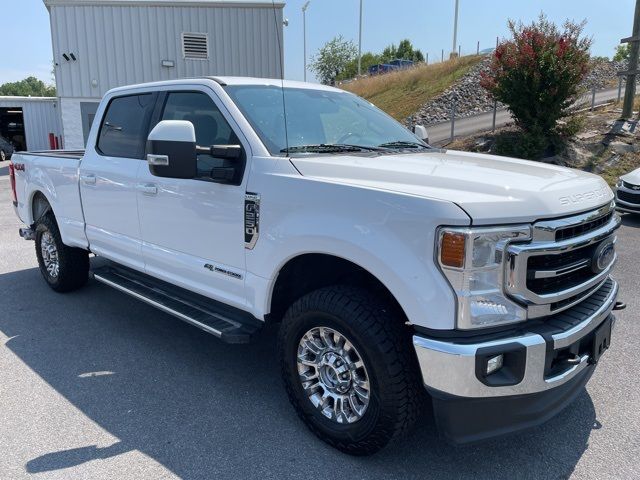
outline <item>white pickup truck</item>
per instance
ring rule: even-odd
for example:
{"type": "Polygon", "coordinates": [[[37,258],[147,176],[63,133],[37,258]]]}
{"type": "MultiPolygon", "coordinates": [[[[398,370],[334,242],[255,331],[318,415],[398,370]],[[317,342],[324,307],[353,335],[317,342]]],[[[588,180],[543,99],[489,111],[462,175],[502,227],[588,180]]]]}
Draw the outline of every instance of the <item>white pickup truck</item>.
{"type": "Polygon", "coordinates": [[[570,403],[588,381],[611,338],[618,287],[610,275],[615,262],[616,230],[619,226],[611,189],[598,176],[547,164],[431,148],[422,127],[410,132],[371,104],[347,92],[323,86],[276,80],[214,77],[131,86],[110,91],[100,105],[84,152],[65,151],[17,153],[10,168],[16,212],[25,225],[20,235],[34,240],[41,273],[54,291],[67,292],[82,287],[91,277],[232,343],[248,342],[266,323],[279,322],[279,353],[285,387],[296,412],[315,434],[338,449],[357,455],[374,453],[413,424],[421,410],[432,407],[439,430],[452,442],[476,441],[544,422],[570,403]]]}

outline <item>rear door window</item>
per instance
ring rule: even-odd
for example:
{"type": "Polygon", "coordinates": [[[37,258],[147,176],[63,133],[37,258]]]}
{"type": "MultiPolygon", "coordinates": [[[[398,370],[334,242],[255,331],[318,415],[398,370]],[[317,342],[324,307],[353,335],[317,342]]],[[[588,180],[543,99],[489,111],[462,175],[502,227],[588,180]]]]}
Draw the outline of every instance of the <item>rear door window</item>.
{"type": "Polygon", "coordinates": [[[144,156],[150,118],[155,105],[156,94],[151,93],[118,97],[111,100],[104,115],[98,136],[97,149],[100,154],[107,156],[142,159],[144,156]]]}

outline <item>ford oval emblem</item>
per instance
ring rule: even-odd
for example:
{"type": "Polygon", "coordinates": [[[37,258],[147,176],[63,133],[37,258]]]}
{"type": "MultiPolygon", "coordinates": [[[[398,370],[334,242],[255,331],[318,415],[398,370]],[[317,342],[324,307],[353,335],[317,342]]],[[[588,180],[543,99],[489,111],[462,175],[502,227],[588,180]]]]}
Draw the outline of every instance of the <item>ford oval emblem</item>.
{"type": "Polygon", "coordinates": [[[591,268],[594,273],[600,273],[610,266],[614,259],[615,255],[615,250],[613,242],[607,242],[601,244],[596,250],[593,257],[592,262],[591,268]]]}

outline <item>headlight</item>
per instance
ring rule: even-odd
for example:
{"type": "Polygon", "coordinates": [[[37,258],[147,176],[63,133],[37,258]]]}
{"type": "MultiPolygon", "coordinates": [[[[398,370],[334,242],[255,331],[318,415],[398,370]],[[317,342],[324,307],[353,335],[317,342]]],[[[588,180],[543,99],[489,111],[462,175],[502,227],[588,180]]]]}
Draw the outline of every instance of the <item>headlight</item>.
{"type": "Polygon", "coordinates": [[[616,187],[622,187],[623,185],[623,180],[620,178],[619,178],[616,184],[616,187]]]}
{"type": "Polygon", "coordinates": [[[458,299],[457,318],[457,329],[472,329],[496,326],[519,322],[526,320],[526,309],[508,298],[503,291],[504,261],[504,254],[507,244],[514,241],[523,241],[531,239],[531,228],[528,224],[519,226],[478,228],[471,227],[457,228],[440,228],[438,237],[437,259],[442,270],[452,287],[458,299]]]}

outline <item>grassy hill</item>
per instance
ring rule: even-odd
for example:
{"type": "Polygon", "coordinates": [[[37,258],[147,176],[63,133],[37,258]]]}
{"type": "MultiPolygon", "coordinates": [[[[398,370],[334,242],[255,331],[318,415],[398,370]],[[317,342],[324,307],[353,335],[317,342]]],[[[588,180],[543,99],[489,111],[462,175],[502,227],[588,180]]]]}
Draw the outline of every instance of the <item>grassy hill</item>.
{"type": "Polygon", "coordinates": [[[363,78],[350,83],[341,85],[342,88],[365,98],[398,120],[403,121],[409,116],[413,114],[428,101],[443,92],[484,57],[480,56],[466,56],[461,58],[429,65],[421,65],[411,69],[375,76],[363,78]]]}

